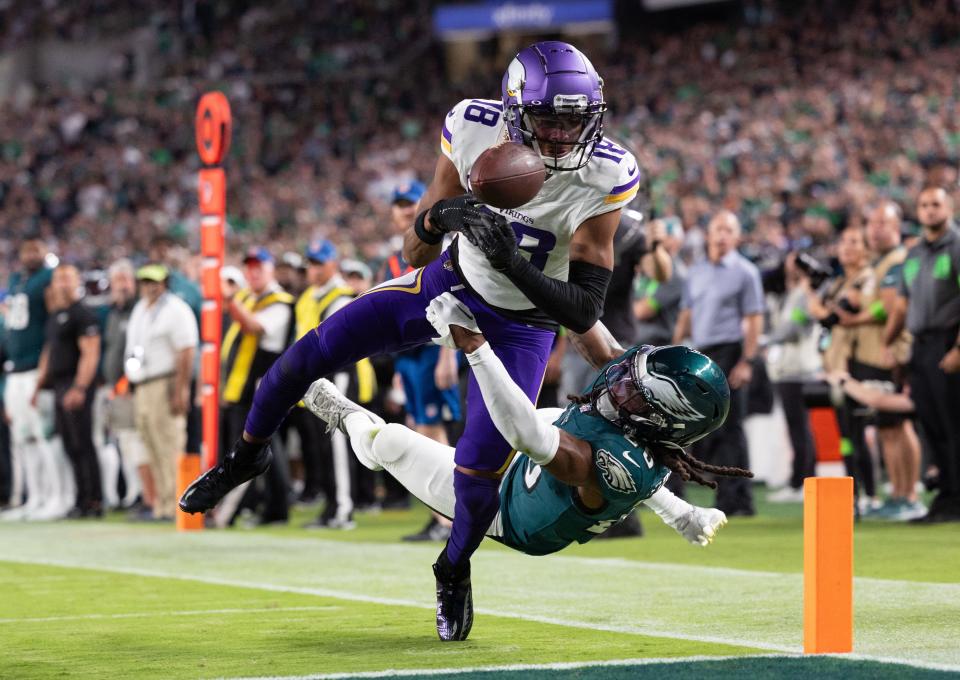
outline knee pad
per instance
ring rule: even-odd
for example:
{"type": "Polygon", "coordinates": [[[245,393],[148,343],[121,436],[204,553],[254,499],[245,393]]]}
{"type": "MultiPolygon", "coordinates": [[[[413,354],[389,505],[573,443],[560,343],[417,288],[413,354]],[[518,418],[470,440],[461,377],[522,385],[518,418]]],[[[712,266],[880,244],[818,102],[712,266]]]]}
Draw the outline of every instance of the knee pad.
{"type": "Polygon", "coordinates": [[[396,423],[391,423],[383,427],[374,439],[372,450],[378,461],[388,463],[397,461],[407,452],[412,440],[412,432],[404,426],[396,423]]]}

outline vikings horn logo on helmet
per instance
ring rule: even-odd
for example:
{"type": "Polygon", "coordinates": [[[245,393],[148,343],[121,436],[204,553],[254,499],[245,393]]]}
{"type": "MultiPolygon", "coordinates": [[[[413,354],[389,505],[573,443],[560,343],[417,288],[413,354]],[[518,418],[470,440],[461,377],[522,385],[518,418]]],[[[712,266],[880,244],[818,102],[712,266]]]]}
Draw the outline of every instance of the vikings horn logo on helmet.
{"type": "Polygon", "coordinates": [[[514,58],[509,65],[507,72],[507,94],[512,97],[516,98],[518,104],[523,104],[522,97],[522,91],[525,80],[526,71],[520,59],[514,58]]]}
{"type": "Polygon", "coordinates": [[[637,353],[637,375],[642,385],[648,389],[660,408],[671,416],[684,421],[695,421],[703,418],[703,414],[696,410],[690,401],[673,380],[666,376],[649,373],[646,366],[648,357],[647,353],[637,353]]]}

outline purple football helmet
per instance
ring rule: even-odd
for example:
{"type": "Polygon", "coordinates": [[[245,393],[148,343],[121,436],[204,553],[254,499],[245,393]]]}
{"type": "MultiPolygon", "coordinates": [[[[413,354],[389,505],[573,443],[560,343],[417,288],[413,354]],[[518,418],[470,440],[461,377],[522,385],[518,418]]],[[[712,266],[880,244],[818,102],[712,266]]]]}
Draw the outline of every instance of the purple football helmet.
{"type": "Polygon", "coordinates": [[[585,55],[572,45],[557,41],[543,41],[522,49],[510,64],[502,79],[502,96],[506,126],[511,139],[529,146],[539,153],[549,171],[573,171],[584,167],[589,161],[596,145],[602,139],[602,121],[606,106],[603,96],[603,81],[585,55]]]}

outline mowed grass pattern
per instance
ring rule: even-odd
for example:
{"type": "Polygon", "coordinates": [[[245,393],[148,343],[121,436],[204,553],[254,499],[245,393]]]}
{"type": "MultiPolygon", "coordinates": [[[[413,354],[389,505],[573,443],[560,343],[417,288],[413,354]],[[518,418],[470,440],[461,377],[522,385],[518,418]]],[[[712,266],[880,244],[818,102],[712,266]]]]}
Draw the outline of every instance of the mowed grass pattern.
{"type": "Polygon", "coordinates": [[[441,644],[432,632],[432,613],[424,608],[380,605],[315,596],[203,584],[186,581],[105,572],[0,562],[0,580],[4,585],[0,611],[0,677],[21,679],[58,677],[171,678],[274,675],[374,671],[387,669],[473,667],[494,664],[518,664],[651,657],[746,654],[756,649],[567,628],[487,615],[478,620],[472,639],[461,645],[441,644]]]}
{"type": "MultiPolygon", "coordinates": [[[[396,540],[424,520],[423,508],[361,517],[357,531],[308,533],[294,527],[178,535],[169,528],[106,522],[0,526],[0,677],[237,677],[316,674],[401,669],[457,668],[691,656],[718,656],[799,651],[801,643],[801,531],[799,506],[768,507],[759,519],[734,519],[706,551],[688,545],[647,512],[643,516],[647,536],[640,540],[596,541],[551,558],[529,558],[489,543],[474,560],[478,617],[470,642],[457,645],[440,644],[433,630],[431,564],[439,546],[405,546],[396,540]]],[[[959,669],[960,533],[953,526],[925,527],[860,523],[857,528],[857,653],[959,669]]],[[[752,659],[753,665],[727,667],[762,677],[768,668],[830,676],[821,660],[752,659]]],[[[544,674],[582,673],[574,677],[639,677],[652,669],[645,666],[626,676],[624,668],[537,671],[544,674]]],[[[835,670],[883,678],[898,667],[849,661],[835,670]]],[[[670,673],[686,678],[687,666],[671,666],[670,673]]]]}

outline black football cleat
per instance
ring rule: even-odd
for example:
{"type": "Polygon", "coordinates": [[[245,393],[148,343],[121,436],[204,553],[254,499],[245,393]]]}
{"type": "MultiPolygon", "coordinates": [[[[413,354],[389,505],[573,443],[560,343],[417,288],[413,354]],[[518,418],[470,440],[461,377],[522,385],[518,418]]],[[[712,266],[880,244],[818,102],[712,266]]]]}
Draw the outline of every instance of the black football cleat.
{"type": "Polygon", "coordinates": [[[265,472],[273,460],[271,446],[247,442],[241,438],[222,462],[199,477],[188,487],[179,500],[179,506],[182,511],[190,514],[207,511],[215,507],[231,490],[265,472]]]}
{"type": "Polygon", "coordinates": [[[436,623],[439,638],[444,641],[459,641],[466,640],[471,630],[473,622],[473,604],[469,562],[463,567],[455,567],[448,562],[444,550],[433,567],[436,580],[436,594],[437,598],[436,623]]]}

